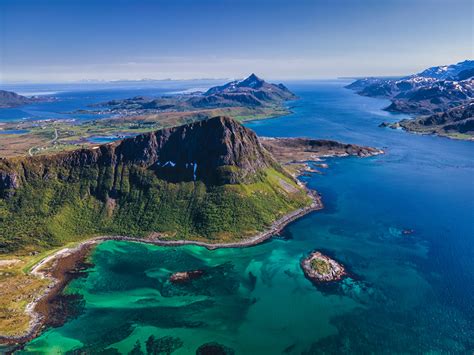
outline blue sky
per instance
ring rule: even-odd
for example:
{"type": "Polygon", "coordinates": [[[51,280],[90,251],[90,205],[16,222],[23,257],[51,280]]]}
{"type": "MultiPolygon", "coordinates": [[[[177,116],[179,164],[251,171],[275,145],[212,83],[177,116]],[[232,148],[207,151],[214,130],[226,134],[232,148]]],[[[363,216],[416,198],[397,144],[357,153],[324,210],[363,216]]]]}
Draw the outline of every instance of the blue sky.
{"type": "Polygon", "coordinates": [[[283,79],[309,79],[345,76],[382,75],[397,75],[415,72],[429,66],[452,63],[473,57],[473,2],[469,0],[183,0],[94,0],[0,0],[0,81],[63,81],[87,79],[112,80],[116,79],[165,78],[183,79],[204,77],[235,78],[254,72],[266,78],[283,79]]]}

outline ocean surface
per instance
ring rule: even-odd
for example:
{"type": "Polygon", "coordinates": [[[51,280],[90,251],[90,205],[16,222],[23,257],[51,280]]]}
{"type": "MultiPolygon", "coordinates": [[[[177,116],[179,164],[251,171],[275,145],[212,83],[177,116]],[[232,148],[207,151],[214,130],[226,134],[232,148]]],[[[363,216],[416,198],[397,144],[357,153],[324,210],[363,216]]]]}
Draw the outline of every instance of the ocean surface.
{"type": "MultiPolygon", "coordinates": [[[[128,353],[138,342],[144,352],[147,339],[154,335],[160,350],[179,354],[193,354],[203,343],[216,342],[234,350],[237,354],[395,353],[472,353],[474,344],[474,143],[411,134],[377,126],[384,121],[393,121],[403,118],[381,110],[389,101],[359,96],[343,88],[344,81],[288,82],[287,84],[301,99],[290,103],[293,114],[275,119],[251,122],[246,125],[264,136],[301,136],[332,139],[382,148],[386,151],[386,155],[363,159],[351,158],[328,159],[329,168],[304,179],[308,185],[322,193],[325,210],[312,213],[289,225],[280,236],[258,246],[242,249],[209,250],[194,246],[167,248],[133,243],[108,241],[99,245],[91,256],[92,267],[86,277],[76,279],[65,289],[67,294],[76,295],[71,318],[61,327],[48,329],[41,336],[27,344],[24,352],[59,353],[80,349],[93,352],[116,349],[121,353],[128,353]],[[323,251],[346,266],[351,275],[341,282],[327,286],[315,286],[305,278],[299,265],[300,259],[315,249],[323,251]],[[194,269],[205,269],[205,276],[188,284],[174,285],[167,281],[171,273],[194,269]],[[403,230],[413,230],[413,234],[404,234],[403,230]]],[[[78,95],[95,96],[81,91],[78,95]]]]}
{"type": "Polygon", "coordinates": [[[154,81],[130,81],[78,83],[34,84],[1,84],[0,89],[12,91],[25,96],[37,96],[46,100],[19,107],[0,109],[0,123],[24,120],[71,119],[78,121],[83,121],[110,117],[110,114],[96,114],[91,112],[80,114],[75,111],[84,110],[92,111],[98,109],[89,105],[103,103],[112,100],[117,100],[140,96],[151,97],[167,95],[173,95],[195,91],[202,91],[212,86],[222,84],[226,80],[206,80],[186,80],[174,81],[170,80],[154,81]]]}

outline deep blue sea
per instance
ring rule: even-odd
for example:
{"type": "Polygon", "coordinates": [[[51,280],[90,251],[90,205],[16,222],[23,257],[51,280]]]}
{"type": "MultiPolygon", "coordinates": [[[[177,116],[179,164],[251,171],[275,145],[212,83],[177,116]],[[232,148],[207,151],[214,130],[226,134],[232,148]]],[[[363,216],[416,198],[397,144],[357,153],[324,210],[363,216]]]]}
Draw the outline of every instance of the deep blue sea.
{"type": "Polygon", "coordinates": [[[12,91],[25,96],[36,96],[45,98],[48,100],[14,108],[0,109],[0,122],[24,120],[65,119],[87,120],[108,117],[108,115],[99,115],[91,113],[83,114],[74,113],[78,110],[96,110],[88,105],[102,103],[112,100],[117,100],[140,96],[152,97],[166,95],[173,95],[185,92],[203,90],[213,86],[222,84],[224,80],[182,80],[178,81],[164,80],[162,81],[138,81],[75,83],[66,84],[62,83],[50,84],[0,84],[0,89],[12,91]]]}
{"type": "MultiPolygon", "coordinates": [[[[61,327],[48,330],[27,345],[26,350],[46,353],[55,351],[116,349],[126,354],[137,341],[145,348],[146,339],[152,334],[176,354],[194,354],[197,347],[208,342],[217,342],[235,350],[236,354],[404,353],[472,353],[474,349],[474,143],[413,134],[377,126],[384,121],[394,121],[404,117],[382,111],[388,101],[359,96],[344,88],[345,81],[285,82],[301,98],[289,104],[294,114],[274,119],[251,122],[246,125],[263,136],[300,136],[331,139],[383,148],[386,155],[369,158],[348,158],[328,159],[329,169],[303,179],[322,194],[325,209],[311,214],[289,225],[281,237],[251,248],[209,251],[199,247],[166,248],[121,242],[106,242],[97,247],[92,256],[93,267],[86,278],[74,280],[67,289],[67,293],[80,295],[84,301],[81,313],[61,327]],[[300,259],[314,249],[322,250],[345,265],[350,272],[350,278],[328,287],[316,287],[305,278],[299,266],[300,259]],[[207,276],[191,286],[173,286],[167,280],[171,272],[198,268],[207,269],[207,276]],[[405,229],[413,229],[413,234],[403,234],[405,229]]],[[[81,92],[69,94],[90,96],[90,102],[103,100],[94,93],[81,92]]],[[[120,95],[111,89],[107,96],[120,95]]]]}

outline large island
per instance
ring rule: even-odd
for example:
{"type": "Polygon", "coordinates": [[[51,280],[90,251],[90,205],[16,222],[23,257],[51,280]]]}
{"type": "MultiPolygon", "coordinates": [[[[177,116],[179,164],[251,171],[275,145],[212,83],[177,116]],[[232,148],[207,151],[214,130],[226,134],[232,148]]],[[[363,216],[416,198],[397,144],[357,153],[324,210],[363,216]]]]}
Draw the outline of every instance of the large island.
{"type": "MultiPolygon", "coordinates": [[[[0,159],[0,240],[5,273],[1,279],[5,314],[0,317],[4,342],[24,341],[36,335],[43,325],[52,319],[48,300],[61,292],[71,271],[79,268],[87,250],[103,240],[125,240],[173,246],[195,244],[210,248],[247,246],[262,242],[278,232],[287,224],[306,213],[323,208],[319,194],[309,190],[281,165],[290,163],[280,150],[289,146],[287,140],[262,141],[250,130],[231,118],[216,117],[186,125],[152,132],[104,145],[51,155],[0,159]]],[[[379,154],[381,150],[333,142],[301,139],[293,143],[291,150],[302,159],[312,160],[319,156],[367,156],[379,154]]]]}

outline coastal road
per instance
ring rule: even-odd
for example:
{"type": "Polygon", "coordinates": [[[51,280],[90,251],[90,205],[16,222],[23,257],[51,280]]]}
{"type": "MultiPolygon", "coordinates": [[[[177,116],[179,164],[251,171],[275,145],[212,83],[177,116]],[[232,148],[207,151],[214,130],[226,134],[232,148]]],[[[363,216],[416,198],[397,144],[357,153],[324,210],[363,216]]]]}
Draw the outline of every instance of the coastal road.
{"type": "MultiPolygon", "coordinates": [[[[58,130],[56,127],[54,130],[54,136],[52,140],[48,143],[54,144],[56,142],[59,137],[58,130]]],[[[30,149],[29,147],[28,154],[29,156],[33,156],[34,155],[32,151],[35,149],[39,149],[41,148],[32,147],[30,149]]]]}

